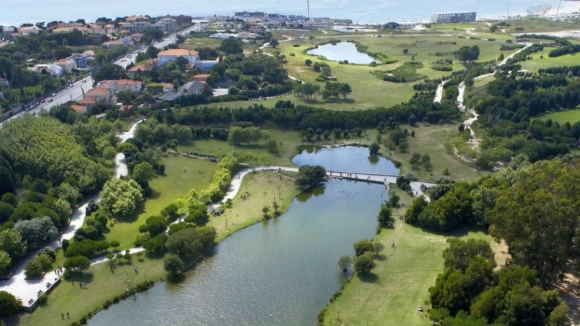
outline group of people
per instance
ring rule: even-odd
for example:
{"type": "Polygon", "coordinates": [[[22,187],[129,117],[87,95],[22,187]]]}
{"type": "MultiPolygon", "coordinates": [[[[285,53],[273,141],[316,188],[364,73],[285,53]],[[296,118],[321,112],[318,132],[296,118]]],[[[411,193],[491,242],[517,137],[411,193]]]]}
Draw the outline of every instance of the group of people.
{"type": "Polygon", "coordinates": [[[249,199],[249,198],[251,195],[249,191],[246,191],[244,195],[241,196],[242,200],[246,200],[249,199]]]}
{"type": "MultiPolygon", "coordinates": [[[[70,317],[69,312],[66,312],[67,318],[70,319],[70,317]]],[[[61,313],[61,317],[64,321],[65,317],[64,319],[64,313],[61,313]]]]}
{"type": "Polygon", "coordinates": [[[54,273],[58,276],[60,276],[63,272],[63,270],[62,266],[59,265],[57,269],[54,270],[54,273]]]}

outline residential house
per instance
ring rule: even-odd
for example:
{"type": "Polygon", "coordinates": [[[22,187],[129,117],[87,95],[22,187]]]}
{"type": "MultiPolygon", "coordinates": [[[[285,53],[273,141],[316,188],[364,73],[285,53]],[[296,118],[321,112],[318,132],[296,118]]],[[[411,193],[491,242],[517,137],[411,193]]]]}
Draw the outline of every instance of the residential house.
{"type": "Polygon", "coordinates": [[[130,68],[128,71],[129,76],[134,77],[143,72],[148,72],[152,70],[153,66],[151,65],[143,65],[139,64],[130,68]]]}
{"type": "Polygon", "coordinates": [[[181,87],[179,91],[180,93],[189,94],[196,94],[201,93],[206,84],[201,82],[196,81],[192,81],[185,84],[181,87]]]}
{"type": "Polygon", "coordinates": [[[108,35],[111,35],[115,30],[115,26],[112,24],[108,24],[104,26],[105,33],[108,35]]]}
{"type": "Polygon", "coordinates": [[[214,60],[208,60],[198,61],[194,64],[196,69],[197,68],[200,71],[205,72],[209,71],[212,67],[220,63],[219,57],[214,60]]]}
{"type": "Polygon", "coordinates": [[[197,51],[190,50],[186,49],[167,49],[169,50],[162,51],[158,53],[157,58],[162,66],[163,65],[176,60],[179,56],[187,59],[190,64],[195,64],[199,59],[199,55],[197,51]]]}
{"type": "Polygon", "coordinates": [[[135,92],[141,92],[143,88],[143,84],[141,81],[126,79],[121,79],[117,81],[116,86],[116,92],[128,90],[135,92]]]}
{"type": "Polygon", "coordinates": [[[33,67],[29,69],[39,75],[43,73],[42,72],[44,69],[51,77],[58,76],[62,76],[64,73],[64,69],[61,67],[55,64],[38,64],[33,67]]]}
{"type": "Polygon", "coordinates": [[[7,42],[0,42],[0,48],[4,48],[2,47],[6,46],[10,44],[7,42]]]}
{"type": "Polygon", "coordinates": [[[88,113],[87,106],[74,104],[70,106],[75,112],[80,113],[88,113]]]}
{"type": "Polygon", "coordinates": [[[204,83],[206,82],[208,77],[209,77],[209,74],[196,74],[198,75],[194,75],[192,78],[193,81],[196,81],[204,83]]]}
{"type": "Polygon", "coordinates": [[[149,29],[157,28],[161,29],[161,25],[156,25],[152,24],[148,21],[138,21],[128,24],[120,24],[121,29],[127,30],[132,33],[142,33],[144,30],[149,29]]]}
{"type": "Polygon", "coordinates": [[[117,89],[117,80],[104,80],[100,82],[97,85],[98,88],[104,88],[109,90],[114,94],[117,89]]]}
{"type": "Polygon", "coordinates": [[[163,85],[163,92],[170,92],[175,90],[174,85],[173,83],[162,83],[163,85]]]}
{"type": "Polygon", "coordinates": [[[143,36],[144,35],[140,33],[136,33],[134,34],[133,34],[129,36],[135,43],[139,43],[141,40],[143,36]]]}
{"type": "Polygon", "coordinates": [[[87,110],[90,110],[91,108],[99,103],[111,104],[115,104],[116,98],[114,95],[114,91],[108,88],[102,87],[95,87],[86,93],[83,99],[77,102],[82,106],[86,106],[87,110]]]}
{"type": "Polygon", "coordinates": [[[79,27],[63,26],[65,27],[59,27],[52,30],[52,33],[55,34],[64,33],[68,33],[72,32],[76,30],[81,32],[84,33],[92,33],[92,30],[83,26],[79,27]]]}
{"type": "Polygon", "coordinates": [[[171,33],[178,30],[178,24],[176,19],[170,18],[160,18],[155,25],[165,33],[171,33]]]}
{"type": "Polygon", "coordinates": [[[117,41],[110,41],[104,42],[101,46],[105,48],[112,48],[112,47],[124,45],[124,43],[120,41],[116,40],[117,41]]]}
{"type": "Polygon", "coordinates": [[[136,15],[125,18],[125,21],[128,23],[140,22],[147,21],[147,22],[150,21],[150,17],[148,16],[134,16],[136,15]]]}
{"type": "Polygon", "coordinates": [[[117,40],[123,43],[123,45],[129,46],[133,46],[135,44],[134,40],[130,37],[124,37],[117,40]]]}
{"type": "Polygon", "coordinates": [[[71,57],[67,57],[69,58],[61,59],[54,63],[59,66],[63,69],[65,73],[69,74],[72,73],[72,70],[77,68],[77,66],[75,60],[71,57]]]}
{"type": "Polygon", "coordinates": [[[87,68],[88,64],[88,55],[86,54],[82,54],[74,53],[68,58],[72,58],[75,61],[77,68],[82,68],[80,69],[87,68]]]}
{"type": "Polygon", "coordinates": [[[14,27],[10,26],[3,26],[3,31],[2,38],[9,39],[11,39],[12,35],[13,34],[17,31],[16,30],[14,27]]]}
{"type": "Polygon", "coordinates": [[[29,26],[25,27],[20,27],[18,30],[18,35],[21,36],[27,36],[37,34],[41,31],[41,29],[35,26],[29,26]]]}

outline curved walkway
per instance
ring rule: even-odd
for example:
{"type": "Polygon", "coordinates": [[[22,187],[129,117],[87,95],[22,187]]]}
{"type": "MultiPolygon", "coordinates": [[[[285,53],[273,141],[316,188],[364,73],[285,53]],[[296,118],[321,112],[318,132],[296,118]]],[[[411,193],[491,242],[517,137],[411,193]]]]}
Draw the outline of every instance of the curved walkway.
{"type": "MultiPolygon", "coordinates": [[[[30,302],[31,299],[36,301],[39,291],[45,291],[48,289],[47,284],[50,283],[52,287],[58,281],[58,276],[52,272],[46,273],[43,278],[33,279],[26,279],[25,270],[26,264],[31,260],[35,258],[35,254],[29,254],[18,266],[13,272],[12,278],[4,281],[0,281],[0,291],[5,291],[11,293],[22,300],[24,308],[32,306],[35,302],[30,302]]],[[[71,216],[70,223],[57,239],[55,239],[45,246],[55,249],[60,247],[63,240],[68,240],[72,239],[76,231],[83,226],[86,215],[85,213],[89,200],[99,201],[99,196],[97,195],[90,198],[83,204],[74,210],[71,216]]],[[[118,153],[115,160],[115,176],[127,175],[128,170],[125,161],[124,154],[118,153]]],[[[134,123],[127,132],[120,132],[117,135],[123,142],[133,137],[137,125],[144,120],[141,120],[134,123]]],[[[99,257],[91,261],[98,261],[99,257]]]]}

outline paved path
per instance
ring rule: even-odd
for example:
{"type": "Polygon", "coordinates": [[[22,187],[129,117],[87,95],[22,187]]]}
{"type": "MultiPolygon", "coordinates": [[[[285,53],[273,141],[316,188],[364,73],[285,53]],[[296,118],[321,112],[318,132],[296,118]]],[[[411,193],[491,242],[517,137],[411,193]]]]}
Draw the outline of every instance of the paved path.
{"type": "Polygon", "coordinates": [[[434,100],[434,103],[440,103],[442,99],[443,92],[444,86],[448,81],[449,80],[445,80],[440,83],[437,88],[436,93],[434,100]]]}
{"type": "MultiPolygon", "coordinates": [[[[53,272],[49,272],[42,278],[30,280],[26,279],[24,269],[27,263],[35,257],[35,255],[30,255],[22,261],[21,261],[10,280],[0,281],[0,291],[6,291],[11,293],[22,300],[24,307],[31,307],[29,300],[33,299],[36,300],[38,291],[45,291],[47,288],[46,283],[54,284],[57,277],[53,272]]],[[[83,226],[86,215],[85,213],[88,201],[83,204],[73,211],[69,225],[60,236],[49,243],[45,246],[55,249],[61,246],[62,240],[68,240],[72,239],[76,231],[83,226]]],[[[127,175],[128,170],[125,161],[124,154],[118,153],[116,159],[116,177],[123,175],[127,175]]],[[[117,135],[123,142],[133,137],[137,125],[144,120],[140,120],[132,125],[132,127],[126,132],[120,132],[117,135]]],[[[89,200],[99,201],[99,195],[89,198],[89,200]]],[[[90,261],[99,262],[104,257],[99,257],[90,261]]]]}

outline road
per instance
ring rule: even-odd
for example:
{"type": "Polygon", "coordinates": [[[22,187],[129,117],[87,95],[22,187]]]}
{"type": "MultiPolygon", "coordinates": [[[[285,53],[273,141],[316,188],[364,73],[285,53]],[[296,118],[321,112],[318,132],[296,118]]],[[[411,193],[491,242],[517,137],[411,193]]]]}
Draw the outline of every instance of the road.
{"type": "MultiPolygon", "coordinates": [[[[68,87],[58,92],[53,96],[49,96],[45,98],[45,102],[30,110],[21,112],[8,119],[7,121],[17,119],[25,114],[37,115],[42,110],[49,110],[53,107],[64,104],[69,101],[74,101],[82,99],[83,93],[87,92],[93,88],[93,82],[92,75],[89,75],[82,80],[80,80],[73,84],[72,87],[68,87]]],[[[160,41],[153,44],[157,49],[163,49],[167,46],[176,42],[178,34],[186,36],[185,35],[193,31],[197,32],[202,30],[202,26],[191,26],[191,27],[165,37],[160,41]]],[[[112,63],[114,63],[126,69],[131,63],[135,63],[138,53],[146,51],[146,47],[141,47],[112,63]]],[[[3,123],[0,123],[0,129],[2,129],[3,123]]]]}

